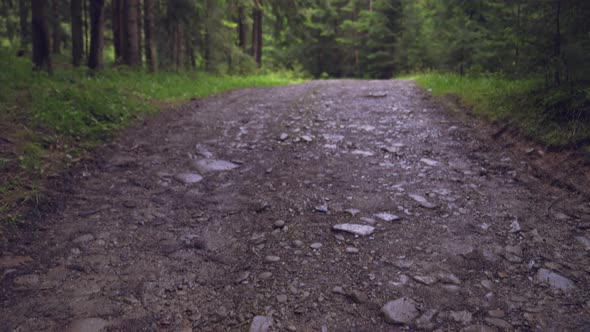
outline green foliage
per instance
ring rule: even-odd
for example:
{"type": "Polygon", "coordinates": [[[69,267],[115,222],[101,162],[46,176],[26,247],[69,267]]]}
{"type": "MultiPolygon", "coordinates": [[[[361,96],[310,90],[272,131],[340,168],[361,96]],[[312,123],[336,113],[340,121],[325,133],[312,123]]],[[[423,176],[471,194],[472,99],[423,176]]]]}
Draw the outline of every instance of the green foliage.
{"type": "Polygon", "coordinates": [[[545,87],[542,80],[512,80],[495,76],[473,77],[462,77],[456,74],[429,73],[411,77],[423,88],[430,89],[433,95],[437,96],[454,95],[459,97],[462,104],[471,109],[477,114],[496,121],[509,121],[519,128],[526,134],[544,144],[551,147],[568,147],[586,145],[590,145],[590,88],[585,88],[545,87]]]}
{"type": "Polygon", "coordinates": [[[96,73],[82,69],[57,69],[51,77],[42,72],[34,73],[29,59],[15,57],[12,50],[0,49],[0,136],[0,140],[7,140],[10,144],[0,145],[11,149],[0,150],[0,208],[3,212],[0,220],[16,218],[24,205],[37,200],[44,178],[58,171],[82,155],[90,148],[106,140],[119,129],[145,114],[157,111],[157,105],[174,103],[196,97],[203,97],[237,88],[283,85],[300,82],[299,74],[287,71],[243,76],[218,76],[208,73],[192,71],[181,73],[166,72],[154,74],[122,68],[112,68],[96,73]]]}

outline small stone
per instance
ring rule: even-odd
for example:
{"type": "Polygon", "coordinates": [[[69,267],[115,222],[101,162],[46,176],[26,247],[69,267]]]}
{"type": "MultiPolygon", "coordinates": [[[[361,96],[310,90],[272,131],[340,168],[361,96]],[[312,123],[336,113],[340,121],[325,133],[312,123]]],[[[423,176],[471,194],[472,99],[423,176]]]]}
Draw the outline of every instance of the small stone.
{"type": "Polygon", "coordinates": [[[512,325],[506,321],[502,319],[498,318],[485,318],[486,323],[500,328],[508,331],[512,329],[512,325]]]}
{"type": "Polygon", "coordinates": [[[289,137],[290,136],[286,133],[281,133],[279,137],[280,142],[281,141],[284,141],[288,139],[289,137]]]}
{"type": "Polygon", "coordinates": [[[400,218],[399,216],[385,212],[383,212],[381,213],[375,214],[374,216],[384,221],[389,222],[399,220],[400,218]]]}
{"type": "Polygon", "coordinates": [[[304,243],[300,240],[294,240],[293,242],[293,246],[297,248],[300,248],[304,246],[304,243]]]}
{"type": "Polygon", "coordinates": [[[322,205],[317,206],[313,209],[317,212],[326,213],[328,213],[329,209],[328,211],[328,205],[326,204],[322,204],[322,205]]]}
{"type": "Polygon", "coordinates": [[[416,322],[417,327],[420,329],[424,329],[429,330],[433,328],[434,326],[432,323],[432,321],[435,316],[438,312],[438,311],[434,309],[430,309],[426,311],[425,311],[416,322]]]}
{"type": "Polygon", "coordinates": [[[494,285],[493,284],[490,280],[485,279],[480,282],[480,283],[486,290],[490,290],[493,289],[494,285]]]}
{"type": "Polygon", "coordinates": [[[569,279],[549,270],[541,268],[534,277],[538,282],[543,283],[549,285],[552,289],[556,291],[558,290],[564,292],[568,292],[576,288],[574,282],[569,279]]]}
{"type": "Polygon", "coordinates": [[[377,221],[375,219],[366,217],[361,217],[360,220],[367,223],[371,225],[374,225],[377,221]]]}
{"type": "Polygon", "coordinates": [[[265,280],[269,279],[271,278],[273,274],[272,273],[267,271],[268,272],[263,272],[258,275],[258,279],[265,280]]]}
{"type": "Polygon", "coordinates": [[[428,285],[432,285],[437,282],[437,278],[432,276],[413,276],[412,278],[416,281],[423,284],[428,285]]]}
{"type": "Polygon", "coordinates": [[[438,278],[442,283],[459,285],[461,284],[461,280],[458,277],[451,273],[444,273],[442,272],[438,274],[438,278]]]}
{"type": "Polygon", "coordinates": [[[428,201],[427,199],[422,196],[414,194],[410,194],[409,197],[420,204],[420,206],[424,207],[425,208],[432,209],[436,208],[437,205],[428,201]]]}
{"type": "Polygon", "coordinates": [[[250,243],[251,241],[254,245],[258,245],[264,243],[266,240],[265,234],[263,233],[254,233],[250,239],[250,243]]]}
{"type": "Polygon", "coordinates": [[[84,234],[86,235],[82,235],[76,238],[71,242],[75,243],[83,243],[88,242],[94,240],[94,236],[91,234],[84,234]]]}
{"type": "Polygon", "coordinates": [[[309,246],[313,249],[317,250],[323,247],[323,245],[321,243],[317,242],[312,244],[309,246]]]}
{"type": "Polygon", "coordinates": [[[498,318],[502,318],[505,317],[505,313],[504,311],[499,309],[495,309],[495,310],[488,311],[488,315],[492,317],[498,318]]]}
{"type": "Polygon", "coordinates": [[[347,295],[349,299],[355,303],[359,304],[364,303],[368,301],[368,296],[363,293],[357,290],[351,290],[347,295]]]}
{"type": "Polygon", "coordinates": [[[590,239],[589,239],[586,237],[581,236],[577,236],[576,239],[581,245],[585,247],[585,250],[590,251],[590,239]]]}
{"type": "Polygon", "coordinates": [[[347,247],[346,250],[347,253],[354,254],[359,253],[359,249],[358,249],[354,247],[347,247]]]}
{"type": "Polygon", "coordinates": [[[348,209],[343,212],[345,212],[349,214],[354,217],[355,216],[362,211],[359,210],[357,209],[348,209]]]}
{"type": "Polygon", "coordinates": [[[277,228],[281,228],[285,226],[285,221],[283,220],[279,220],[275,221],[273,225],[277,228]]]}
{"type": "Polygon", "coordinates": [[[99,332],[104,331],[109,324],[106,320],[99,318],[86,318],[73,321],[70,326],[67,330],[69,332],[99,332]]]}
{"type": "Polygon", "coordinates": [[[73,255],[77,255],[81,254],[81,250],[78,248],[75,247],[70,250],[73,255]]]}
{"type": "Polygon", "coordinates": [[[364,236],[369,235],[373,233],[375,228],[371,226],[362,225],[356,224],[338,224],[333,226],[333,229],[337,231],[342,231],[355,234],[358,235],[364,236]]]}
{"type": "Polygon", "coordinates": [[[249,331],[250,332],[268,332],[272,326],[273,325],[273,321],[272,317],[264,316],[255,316],[252,321],[249,331]]]}
{"type": "Polygon", "coordinates": [[[432,166],[437,166],[439,163],[440,162],[430,159],[427,158],[423,158],[419,161],[429,166],[434,167],[432,166]]]}
{"type": "Polygon", "coordinates": [[[236,283],[240,283],[248,279],[250,275],[250,272],[248,271],[244,271],[242,272],[241,272],[236,280],[236,283]]]}
{"type": "Polygon", "coordinates": [[[392,324],[410,324],[419,314],[419,313],[416,307],[416,303],[411,299],[406,297],[403,297],[396,300],[389,302],[382,307],[381,311],[383,314],[386,322],[392,324]]]}
{"type": "Polygon", "coordinates": [[[515,219],[511,221],[510,226],[510,233],[516,233],[521,231],[522,230],[520,224],[517,219],[515,219]]]}
{"type": "Polygon", "coordinates": [[[333,286],[332,292],[335,293],[343,295],[347,295],[346,294],[343,288],[344,287],[339,286],[335,286],[334,288],[333,286]]]}
{"type": "Polygon", "coordinates": [[[199,160],[195,160],[191,162],[191,166],[201,173],[215,172],[226,171],[232,170],[240,166],[229,161],[210,159],[201,159],[199,160]]]}
{"type": "Polygon", "coordinates": [[[460,332],[497,332],[499,331],[495,328],[489,327],[485,325],[471,325],[460,330],[460,332]]]}
{"type": "Polygon", "coordinates": [[[470,323],[472,320],[472,315],[470,312],[466,311],[452,311],[449,313],[449,317],[453,320],[459,323],[466,324],[470,323]]]}
{"type": "Polygon", "coordinates": [[[297,331],[297,328],[293,325],[289,325],[286,327],[288,331],[292,331],[293,332],[297,331]]]}
{"type": "Polygon", "coordinates": [[[302,141],[303,140],[305,142],[309,143],[313,141],[313,138],[311,136],[307,135],[304,135],[300,137],[302,141]]]}
{"type": "Polygon", "coordinates": [[[179,182],[186,185],[194,184],[200,182],[203,178],[202,176],[196,173],[180,173],[174,175],[173,178],[179,182]]]}
{"type": "Polygon", "coordinates": [[[288,298],[287,295],[281,294],[276,297],[277,301],[277,302],[282,303],[287,302],[288,298]]]}
{"type": "Polygon", "coordinates": [[[269,255],[265,257],[265,262],[272,263],[280,261],[280,257],[272,255],[269,255]]]}

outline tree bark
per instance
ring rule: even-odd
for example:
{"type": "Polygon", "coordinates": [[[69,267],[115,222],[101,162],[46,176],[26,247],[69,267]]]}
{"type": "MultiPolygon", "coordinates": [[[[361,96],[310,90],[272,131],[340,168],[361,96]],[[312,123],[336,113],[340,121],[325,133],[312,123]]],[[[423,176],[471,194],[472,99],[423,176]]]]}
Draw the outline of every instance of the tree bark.
{"type": "Polygon", "coordinates": [[[72,50],[72,63],[74,67],[78,67],[81,65],[83,57],[83,30],[82,7],[82,0],[71,0],[70,6],[71,16],[72,50]]]}
{"type": "Polygon", "coordinates": [[[89,28],[89,20],[88,13],[89,15],[88,1],[92,1],[90,0],[83,0],[83,20],[84,40],[84,53],[88,55],[89,49],[89,44],[90,40],[89,33],[90,29],[89,28]]]}
{"type": "Polygon", "coordinates": [[[123,17],[122,13],[123,0],[112,0],[111,8],[112,12],[112,26],[113,40],[115,55],[115,62],[119,65],[122,61],[124,52],[123,39],[124,31],[122,22],[123,17]]]}
{"type": "Polygon", "coordinates": [[[145,46],[146,61],[148,68],[150,72],[154,73],[158,71],[158,64],[156,42],[155,35],[156,37],[155,20],[154,10],[155,6],[155,0],[144,0],[144,24],[145,46]]]}
{"type": "Polygon", "coordinates": [[[52,40],[52,52],[55,54],[61,54],[61,35],[62,37],[60,22],[60,15],[59,0],[51,0],[52,9],[51,11],[53,16],[51,20],[52,40]]]}
{"type": "Polygon", "coordinates": [[[262,10],[258,1],[256,1],[255,6],[253,10],[253,18],[252,41],[252,55],[256,62],[259,68],[263,62],[261,61],[262,55],[262,20],[263,16],[262,14],[262,10]]]}
{"type": "Polygon", "coordinates": [[[246,52],[246,43],[247,27],[245,21],[246,20],[244,7],[239,5],[238,10],[238,45],[242,50],[245,54],[246,52]]]}
{"type": "Polygon", "coordinates": [[[561,12],[562,0],[558,0],[557,3],[555,22],[555,26],[554,49],[554,83],[559,86],[561,83],[560,73],[561,57],[561,29],[560,20],[561,12]]]}
{"type": "Polygon", "coordinates": [[[88,62],[88,67],[95,70],[102,69],[104,66],[103,58],[104,40],[104,6],[105,0],[92,0],[90,4],[91,35],[90,48],[88,62]]]}
{"type": "Polygon", "coordinates": [[[35,70],[39,70],[45,67],[50,74],[52,72],[52,68],[50,52],[50,44],[49,27],[47,17],[47,0],[31,0],[32,16],[32,28],[33,54],[33,61],[35,70]]]}
{"type": "Polygon", "coordinates": [[[141,65],[140,50],[139,35],[138,26],[139,28],[138,19],[139,21],[138,12],[139,0],[126,0],[124,9],[125,13],[125,17],[124,44],[124,64],[134,67],[138,67],[141,65]]]}
{"type": "Polygon", "coordinates": [[[19,0],[20,34],[20,46],[24,51],[28,47],[30,40],[30,31],[28,19],[29,8],[27,0],[19,0]]]}

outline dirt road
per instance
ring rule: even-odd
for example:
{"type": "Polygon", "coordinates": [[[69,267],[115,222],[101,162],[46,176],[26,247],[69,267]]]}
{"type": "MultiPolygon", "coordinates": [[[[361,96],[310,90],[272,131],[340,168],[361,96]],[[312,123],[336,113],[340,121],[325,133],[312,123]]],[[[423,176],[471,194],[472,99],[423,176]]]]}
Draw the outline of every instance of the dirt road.
{"type": "Polygon", "coordinates": [[[0,331],[262,331],[272,322],[271,331],[394,331],[407,329],[484,331],[507,330],[570,331],[590,329],[590,204],[574,193],[550,186],[530,173],[529,160],[536,152],[505,148],[485,130],[440,109],[409,81],[321,81],[286,87],[242,90],[196,101],[125,131],[114,143],[98,151],[95,161],[82,164],[54,190],[56,211],[47,214],[26,238],[13,238],[1,256],[0,331]]]}

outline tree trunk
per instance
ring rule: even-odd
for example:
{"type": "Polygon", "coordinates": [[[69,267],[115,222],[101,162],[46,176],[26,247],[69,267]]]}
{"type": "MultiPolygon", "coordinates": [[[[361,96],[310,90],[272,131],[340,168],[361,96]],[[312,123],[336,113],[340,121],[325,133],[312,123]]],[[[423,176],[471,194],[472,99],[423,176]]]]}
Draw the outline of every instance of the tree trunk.
{"type": "Polygon", "coordinates": [[[144,0],[144,24],[145,46],[146,61],[148,68],[150,72],[154,73],[158,71],[158,64],[156,43],[155,18],[154,12],[155,4],[155,0],[144,0]]]}
{"type": "Polygon", "coordinates": [[[238,44],[244,53],[246,53],[246,38],[247,33],[245,19],[245,11],[243,6],[238,7],[238,44]]]}
{"type": "Polygon", "coordinates": [[[47,17],[47,0],[31,0],[32,16],[32,31],[33,53],[33,61],[36,71],[44,67],[45,67],[50,74],[52,70],[50,51],[50,42],[49,29],[47,17]]]}
{"type": "Polygon", "coordinates": [[[557,5],[555,21],[555,26],[554,49],[554,67],[555,65],[554,72],[554,82],[557,86],[561,84],[560,74],[561,58],[561,31],[560,20],[562,0],[558,0],[557,5]]]}
{"type": "Polygon", "coordinates": [[[123,39],[124,31],[122,21],[123,17],[122,13],[123,13],[122,7],[124,3],[123,0],[112,0],[111,8],[112,12],[112,26],[113,40],[115,55],[115,63],[120,64],[122,61],[124,52],[123,39]]]}
{"type": "Polygon", "coordinates": [[[89,49],[89,44],[90,40],[89,33],[90,29],[89,28],[89,20],[88,13],[89,15],[88,5],[88,1],[93,1],[91,0],[83,0],[83,18],[84,38],[84,53],[88,55],[89,49]]]}
{"type": "Polygon", "coordinates": [[[143,58],[142,37],[142,28],[143,28],[141,4],[141,0],[138,0],[137,9],[137,30],[138,50],[139,54],[140,64],[141,65],[143,58]]]}
{"type": "Polygon", "coordinates": [[[83,56],[83,31],[82,8],[82,0],[71,0],[70,8],[71,12],[72,53],[72,63],[74,67],[78,67],[81,65],[83,56]]]}
{"type": "Polygon", "coordinates": [[[51,0],[52,10],[52,18],[51,22],[52,38],[52,52],[55,54],[61,54],[61,36],[60,15],[59,0],[51,0]]]}
{"type": "Polygon", "coordinates": [[[30,34],[28,18],[29,8],[27,0],[19,0],[19,7],[20,29],[20,46],[23,50],[27,49],[30,41],[30,34]]]}
{"type": "Polygon", "coordinates": [[[261,66],[262,46],[262,9],[257,1],[253,10],[253,16],[252,39],[252,48],[251,53],[256,62],[259,68],[261,66]]]}
{"type": "Polygon", "coordinates": [[[141,65],[140,50],[139,35],[138,26],[139,28],[138,19],[139,21],[138,12],[139,0],[126,0],[124,9],[126,21],[124,21],[125,25],[124,34],[124,63],[133,67],[137,67],[141,65]]]}
{"type": "Polygon", "coordinates": [[[102,69],[104,66],[103,58],[104,40],[104,4],[105,0],[92,0],[90,4],[91,33],[90,51],[88,61],[88,67],[92,69],[102,69]]]}

